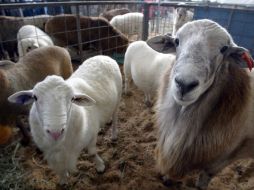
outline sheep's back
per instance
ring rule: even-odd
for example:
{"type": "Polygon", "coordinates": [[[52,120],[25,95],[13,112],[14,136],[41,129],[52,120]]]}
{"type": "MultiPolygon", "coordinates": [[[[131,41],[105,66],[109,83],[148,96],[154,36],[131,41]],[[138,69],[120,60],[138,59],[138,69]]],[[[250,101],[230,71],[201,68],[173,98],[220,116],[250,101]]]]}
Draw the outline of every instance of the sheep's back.
{"type": "Polygon", "coordinates": [[[56,46],[47,46],[49,47],[44,47],[38,48],[30,52],[24,57],[22,58],[18,64],[21,64],[15,68],[23,70],[27,77],[31,78],[29,79],[35,79],[32,81],[42,81],[46,76],[51,75],[59,75],[66,79],[71,75],[73,71],[71,63],[71,59],[69,54],[66,49],[56,46]],[[35,73],[30,71],[38,71],[35,73]]]}
{"type": "Polygon", "coordinates": [[[104,56],[98,56],[89,59],[82,64],[75,72],[71,77],[71,79],[76,78],[80,78],[84,81],[86,85],[83,92],[95,99],[97,105],[107,107],[115,107],[117,103],[120,99],[122,91],[122,79],[119,67],[115,61],[108,57],[104,56]]]}
{"type": "Polygon", "coordinates": [[[83,79],[84,80],[89,84],[87,85],[93,86],[99,90],[104,89],[107,91],[115,90],[114,89],[110,89],[110,85],[108,84],[112,84],[118,88],[116,89],[119,93],[120,89],[121,85],[120,84],[122,83],[121,79],[121,75],[119,67],[115,61],[110,58],[106,56],[96,56],[92,58],[91,58],[86,61],[75,71],[71,77],[72,78],[78,77],[83,79]]]}
{"type": "Polygon", "coordinates": [[[146,42],[140,41],[136,41],[138,42],[133,42],[128,48],[125,56],[126,62],[126,63],[130,64],[132,76],[134,83],[142,90],[146,92],[152,92],[154,93],[158,88],[160,79],[163,73],[167,67],[171,65],[175,58],[175,56],[170,54],[165,54],[159,53],[155,51],[146,44],[146,42]]]}
{"type": "MultiPolygon", "coordinates": [[[[128,39],[121,33],[115,29],[110,25],[106,19],[97,17],[92,17],[80,16],[81,39],[83,44],[82,46],[83,50],[88,49],[92,46],[99,50],[105,51],[109,49],[110,52],[114,51],[119,52],[125,51],[128,44],[128,39]],[[116,49],[116,45],[120,47],[116,49]]],[[[73,47],[77,49],[78,39],[77,25],[76,16],[72,15],[59,15],[54,17],[53,17],[47,21],[45,28],[46,32],[53,36],[55,44],[59,45],[64,47],[68,45],[73,45],[73,47]]]]}
{"type": "Polygon", "coordinates": [[[130,10],[126,8],[121,8],[123,9],[115,9],[104,12],[101,14],[100,15],[100,16],[105,18],[109,21],[115,16],[119,15],[123,15],[130,12],[130,10]]]}

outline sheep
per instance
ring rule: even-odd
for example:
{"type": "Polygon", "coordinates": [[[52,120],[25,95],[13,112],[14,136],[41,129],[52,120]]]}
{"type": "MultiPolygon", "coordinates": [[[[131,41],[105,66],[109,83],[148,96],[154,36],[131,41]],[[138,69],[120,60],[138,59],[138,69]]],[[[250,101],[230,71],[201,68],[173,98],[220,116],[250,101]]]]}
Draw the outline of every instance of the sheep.
{"type": "MultiPolygon", "coordinates": [[[[129,42],[127,37],[119,31],[115,29],[109,24],[107,20],[103,18],[95,17],[80,16],[80,23],[82,42],[82,50],[93,49],[100,51],[103,54],[111,55],[113,53],[121,53],[125,52],[129,42]]],[[[45,31],[53,37],[53,41],[58,45],[63,47],[70,46],[74,47],[78,52],[78,40],[77,25],[76,21],[77,17],[74,15],[58,15],[53,17],[48,20],[45,26],[45,31]]]]}
{"type": "Polygon", "coordinates": [[[0,37],[1,45],[0,50],[1,48],[0,55],[0,59],[10,59],[13,61],[17,61],[18,54],[17,43],[17,35],[18,31],[22,26],[27,25],[34,25],[42,30],[44,30],[44,26],[46,22],[51,16],[49,15],[36,15],[38,16],[28,17],[20,17],[4,16],[0,16],[0,26],[1,24],[0,31],[0,37]]]}
{"type": "MultiPolygon", "coordinates": [[[[160,173],[174,180],[179,180],[188,173],[194,170],[200,170],[201,174],[196,184],[200,189],[205,189],[209,183],[210,179],[223,168],[231,162],[240,158],[253,157],[253,152],[252,148],[253,144],[254,130],[253,122],[254,118],[254,104],[253,100],[254,92],[254,78],[237,64],[247,64],[250,70],[253,68],[253,60],[246,49],[235,44],[230,34],[221,26],[215,22],[207,19],[203,19],[187,23],[179,29],[175,36],[174,40],[176,48],[176,60],[174,64],[168,67],[161,81],[157,104],[156,118],[159,129],[158,139],[156,151],[157,163],[157,167],[160,173]]],[[[148,41],[148,45],[160,52],[166,45],[163,38],[168,38],[168,36],[161,36],[161,40],[156,39],[156,43],[148,41]]]]}
{"type": "Polygon", "coordinates": [[[18,45],[18,52],[20,57],[22,57],[27,53],[32,50],[40,47],[51,46],[55,45],[53,43],[53,42],[49,36],[44,32],[35,26],[33,25],[25,25],[20,28],[17,35],[18,45]]]}
{"type": "Polygon", "coordinates": [[[142,35],[143,27],[143,13],[133,12],[134,13],[129,13],[122,15],[118,15],[112,18],[112,19],[110,22],[110,24],[119,30],[127,36],[138,35],[138,39],[140,39],[142,35]]]}
{"type": "Polygon", "coordinates": [[[174,61],[176,55],[158,53],[151,48],[143,41],[138,41],[131,43],[127,49],[125,56],[124,63],[125,88],[125,95],[128,91],[128,85],[132,77],[134,82],[138,87],[140,89],[144,92],[145,96],[145,104],[149,107],[152,105],[151,100],[151,96],[154,96],[157,90],[159,85],[159,81],[160,77],[167,67],[169,65],[174,61]]]}
{"type": "Polygon", "coordinates": [[[174,10],[173,25],[173,29],[172,36],[176,36],[175,35],[179,28],[185,24],[186,23],[190,21],[192,21],[194,13],[189,10],[185,9],[187,8],[180,8],[182,7],[178,8],[174,10]]]}
{"type": "Polygon", "coordinates": [[[65,49],[55,46],[48,47],[43,47],[39,49],[36,49],[26,54],[19,62],[15,63],[8,61],[2,61],[0,67],[0,85],[1,89],[0,98],[0,125],[5,126],[16,125],[20,128],[23,138],[21,142],[25,145],[29,143],[29,134],[22,124],[21,120],[20,115],[28,115],[29,107],[21,106],[10,103],[7,100],[8,96],[18,91],[25,89],[29,89],[33,87],[37,82],[41,81],[48,75],[54,74],[63,76],[65,79],[69,77],[73,71],[69,54],[65,49]]]}
{"type": "Polygon", "coordinates": [[[106,11],[100,14],[99,17],[103,17],[109,21],[111,21],[113,17],[119,15],[123,15],[127,13],[130,13],[130,10],[127,8],[121,8],[119,9],[114,9],[106,11]]]}
{"type": "Polygon", "coordinates": [[[104,124],[110,120],[113,114],[112,134],[112,138],[116,139],[116,133],[117,111],[121,96],[122,84],[121,72],[117,63],[109,57],[100,55],[86,60],[72,75],[69,79],[65,80],[57,75],[49,76],[43,81],[39,83],[31,90],[18,92],[9,97],[9,101],[26,104],[34,101],[30,113],[29,121],[33,138],[37,146],[42,150],[49,165],[60,177],[60,184],[66,184],[68,174],[72,172],[76,171],[76,163],[79,155],[83,148],[88,149],[88,154],[94,156],[94,160],[97,172],[103,172],[105,168],[104,162],[97,153],[96,148],[97,135],[99,130],[104,124]]]}

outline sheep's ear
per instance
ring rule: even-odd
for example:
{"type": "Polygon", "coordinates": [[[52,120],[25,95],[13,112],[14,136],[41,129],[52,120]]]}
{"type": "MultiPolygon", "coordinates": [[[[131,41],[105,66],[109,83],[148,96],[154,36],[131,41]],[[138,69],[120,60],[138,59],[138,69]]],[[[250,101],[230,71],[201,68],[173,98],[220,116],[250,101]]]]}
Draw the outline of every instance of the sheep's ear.
{"type": "Polygon", "coordinates": [[[48,46],[48,43],[44,40],[40,40],[40,43],[36,43],[37,47],[36,46],[34,47],[39,48],[39,45],[41,47],[48,46]]]}
{"type": "Polygon", "coordinates": [[[27,91],[21,91],[17,92],[12,95],[8,97],[8,101],[14,103],[24,105],[30,104],[34,101],[33,92],[34,91],[31,90],[27,91]]]}
{"type": "Polygon", "coordinates": [[[39,44],[36,42],[34,42],[32,46],[34,48],[32,49],[39,48],[39,44]]]}
{"type": "Polygon", "coordinates": [[[154,38],[149,39],[146,41],[148,45],[149,46],[156,51],[162,53],[174,53],[176,51],[175,47],[174,38],[169,34],[165,35],[163,35],[152,37],[154,38]]]}
{"type": "Polygon", "coordinates": [[[237,46],[227,47],[229,46],[225,46],[221,49],[221,53],[223,53],[226,59],[227,58],[233,58],[234,61],[242,67],[244,68],[248,67],[250,71],[251,71],[254,66],[254,62],[253,59],[248,50],[242,47],[237,46]]]}
{"type": "Polygon", "coordinates": [[[91,106],[95,104],[96,102],[95,100],[87,95],[83,94],[76,94],[72,97],[72,101],[75,105],[76,104],[80,106],[91,106]]]}

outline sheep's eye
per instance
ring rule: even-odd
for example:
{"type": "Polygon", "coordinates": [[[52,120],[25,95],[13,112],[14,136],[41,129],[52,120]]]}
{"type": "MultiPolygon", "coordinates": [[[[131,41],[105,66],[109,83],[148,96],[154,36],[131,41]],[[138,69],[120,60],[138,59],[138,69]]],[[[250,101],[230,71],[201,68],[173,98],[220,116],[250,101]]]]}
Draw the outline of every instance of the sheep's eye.
{"type": "Polygon", "coordinates": [[[27,52],[31,51],[31,49],[33,48],[29,47],[27,48],[27,52]]]}
{"type": "Polygon", "coordinates": [[[37,97],[37,96],[34,95],[33,97],[36,102],[38,98],[37,97]]]}
{"type": "Polygon", "coordinates": [[[220,50],[221,53],[223,54],[228,48],[228,46],[223,46],[220,50]]]}
{"type": "Polygon", "coordinates": [[[175,42],[175,43],[176,48],[179,44],[179,39],[177,37],[174,42],[175,42]]]}

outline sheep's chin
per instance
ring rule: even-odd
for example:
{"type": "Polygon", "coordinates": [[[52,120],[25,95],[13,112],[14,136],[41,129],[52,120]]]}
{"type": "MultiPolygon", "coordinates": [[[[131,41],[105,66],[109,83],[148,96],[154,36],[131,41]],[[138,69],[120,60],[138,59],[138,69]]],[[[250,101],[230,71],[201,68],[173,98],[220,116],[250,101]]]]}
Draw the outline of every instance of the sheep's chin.
{"type": "Polygon", "coordinates": [[[197,101],[198,97],[197,96],[193,96],[187,95],[183,97],[180,97],[176,94],[174,94],[173,97],[175,101],[178,105],[186,107],[192,104],[197,101]]]}
{"type": "Polygon", "coordinates": [[[196,99],[192,100],[187,100],[189,101],[183,100],[179,100],[181,99],[174,98],[176,102],[178,105],[186,107],[192,104],[196,101],[196,99]]]}

